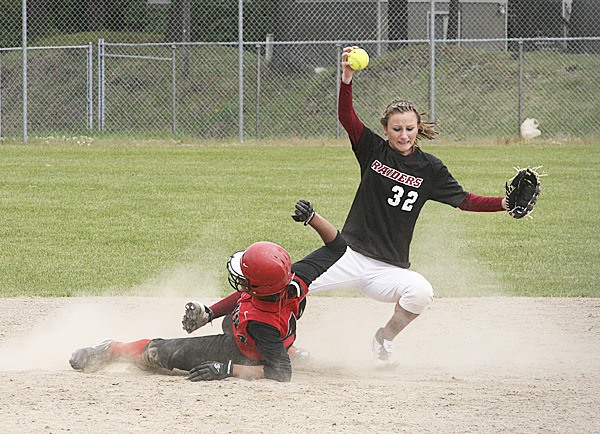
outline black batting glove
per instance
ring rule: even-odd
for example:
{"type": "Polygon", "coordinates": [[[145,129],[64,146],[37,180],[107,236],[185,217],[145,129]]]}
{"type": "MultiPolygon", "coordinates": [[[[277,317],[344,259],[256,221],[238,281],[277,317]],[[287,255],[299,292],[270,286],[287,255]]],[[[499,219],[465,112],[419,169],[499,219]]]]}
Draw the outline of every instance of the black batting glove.
{"type": "Polygon", "coordinates": [[[188,380],[195,382],[198,381],[204,381],[221,380],[225,378],[233,376],[233,363],[231,359],[226,363],[212,361],[206,362],[190,370],[188,380]]]}
{"type": "Polygon", "coordinates": [[[312,204],[308,201],[300,199],[295,206],[295,214],[291,215],[293,219],[298,222],[304,222],[304,226],[308,225],[313,218],[315,214],[312,204]]]}

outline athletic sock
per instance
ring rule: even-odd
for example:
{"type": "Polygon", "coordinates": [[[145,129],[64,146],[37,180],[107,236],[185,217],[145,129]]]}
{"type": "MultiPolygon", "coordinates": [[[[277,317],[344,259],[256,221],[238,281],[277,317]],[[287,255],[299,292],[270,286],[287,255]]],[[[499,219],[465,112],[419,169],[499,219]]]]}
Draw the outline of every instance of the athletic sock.
{"type": "Polygon", "coordinates": [[[117,342],[113,342],[109,348],[109,353],[115,356],[120,357],[125,357],[131,359],[135,359],[139,357],[142,353],[147,344],[150,342],[150,339],[144,339],[136,341],[127,343],[117,342]]]}

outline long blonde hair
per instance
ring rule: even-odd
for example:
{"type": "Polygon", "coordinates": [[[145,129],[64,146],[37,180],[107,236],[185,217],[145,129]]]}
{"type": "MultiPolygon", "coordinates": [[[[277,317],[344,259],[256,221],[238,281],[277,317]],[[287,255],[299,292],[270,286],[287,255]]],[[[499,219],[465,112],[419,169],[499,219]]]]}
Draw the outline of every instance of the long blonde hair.
{"type": "Polygon", "coordinates": [[[380,121],[383,127],[387,127],[390,116],[396,113],[402,113],[413,112],[417,115],[418,131],[415,143],[415,147],[418,140],[423,139],[432,140],[440,133],[433,128],[438,123],[435,121],[422,121],[422,116],[428,114],[428,112],[419,112],[413,102],[401,99],[390,102],[385,108],[380,121]]]}

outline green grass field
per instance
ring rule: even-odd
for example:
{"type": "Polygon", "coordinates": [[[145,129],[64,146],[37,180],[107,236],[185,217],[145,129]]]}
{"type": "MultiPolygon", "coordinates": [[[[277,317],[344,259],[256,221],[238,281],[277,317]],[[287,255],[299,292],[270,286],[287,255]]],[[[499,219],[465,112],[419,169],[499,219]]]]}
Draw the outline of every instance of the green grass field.
{"type": "MultiPolygon", "coordinates": [[[[294,261],[321,245],[316,233],[289,218],[297,198],[311,199],[317,210],[341,228],[360,177],[350,146],[300,144],[295,146],[210,144],[205,146],[174,144],[129,143],[122,145],[99,144],[82,139],[79,146],[73,140],[62,142],[0,145],[1,195],[0,296],[61,296],[151,293],[154,283],[179,274],[180,282],[185,282],[186,274],[201,282],[214,282],[221,293],[228,293],[225,265],[229,255],[255,241],[270,240],[286,246],[294,261]]],[[[543,165],[542,193],[532,219],[513,220],[505,213],[468,213],[435,203],[426,204],[417,227],[411,254],[412,268],[430,279],[439,297],[498,295],[600,297],[600,185],[599,181],[600,149],[599,145],[560,145],[553,143],[511,143],[503,145],[427,145],[423,149],[440,157],[467,191],[483,195],[502,195],[504,182],[515,173],[513,166],[543,165]]]]}

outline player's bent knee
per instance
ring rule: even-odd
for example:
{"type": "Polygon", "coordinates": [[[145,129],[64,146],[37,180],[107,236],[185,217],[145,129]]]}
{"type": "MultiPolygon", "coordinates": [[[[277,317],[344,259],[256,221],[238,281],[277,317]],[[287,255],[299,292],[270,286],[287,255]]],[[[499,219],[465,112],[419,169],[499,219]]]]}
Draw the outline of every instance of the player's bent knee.
{"type": "Polygon", "coordinates": [[[158,367],[169,369],[162,361],[163,357],[161,357],[160,344],[163,339],[152,339],[146,346],[142,354],[142,359],[145,364],[149,366],[158,367]]]}
{"type": "Polygon", "coordinates": [[[400,306],[404,309],[414,314],[421,314],[425,309],[434,299],[434,294],[432,286],[427,280],[423,279],[421,282],[411,285],[403,294],[399,301],[400,306]]]}

